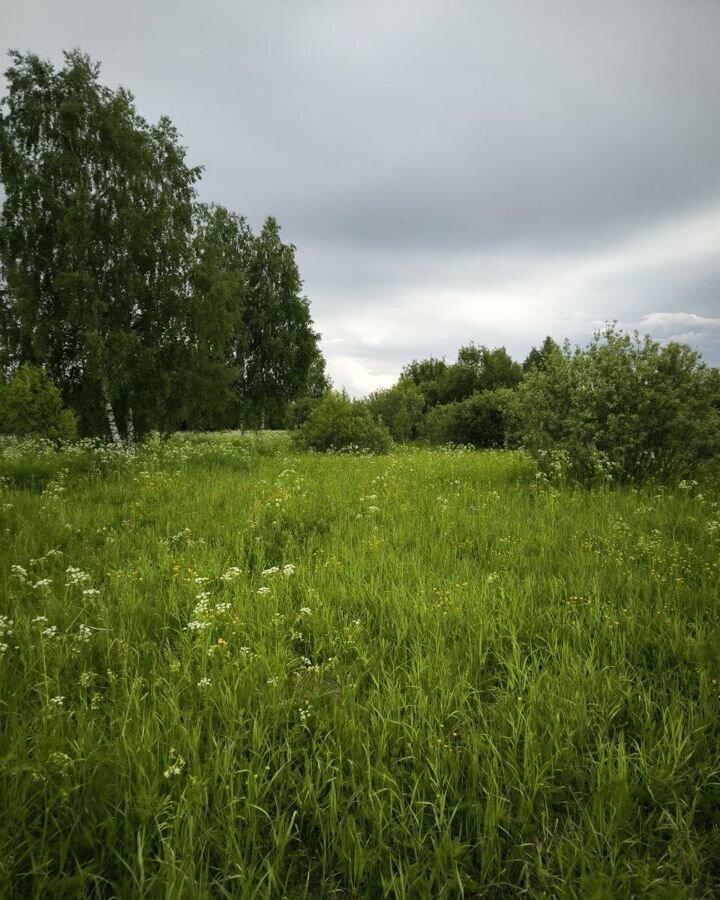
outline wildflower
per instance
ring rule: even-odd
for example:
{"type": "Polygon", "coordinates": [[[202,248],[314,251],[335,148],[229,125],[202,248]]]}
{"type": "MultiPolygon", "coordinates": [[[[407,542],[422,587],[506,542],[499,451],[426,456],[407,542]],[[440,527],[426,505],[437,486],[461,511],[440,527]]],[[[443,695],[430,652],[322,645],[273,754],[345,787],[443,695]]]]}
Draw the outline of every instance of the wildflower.
{"type": "Polygon", "coordinates": [[[47,622],[48,621],[47,617],[41,615],[36,617],[31,620],[32,623],[42,624],[47,622]]]}
{"type": "Polygon", "coordinates": [[[212,684],[212,680],[208,677],[203,677],[196,685],[202,689],[208,687],[212,684]]]}
{"type": "Polygon", "coordinates": [[[84,596],[97,596],[101,593],[100,590],[93,588],[83,589],[82,594],[84,596]]]}
{"type": "Polygon", "coordinates": [[[80,624],[78,628],[78,633],[76,639],[80,642],[87,643],[91,639],[92,633],[90,627],[84,624],[80,624]]]}
{"type": "Polygon", "coordinates": [[[91,684],[94,676],[92,672],[83,671],[80,676],[79,681],[80,686],[84,688],[88,688],[91,684]]]}
{"type": "Polygon", "coordinates": [[[221,580],[227,582],[237,579],[242,573],[240,568],[235,566],[231,567],[225,572],[220,576],[221,580]]]}
{"type": "Polygon", "coordinates": [[[27,570],[23,566],[17,565],[11,565],[11,575],[23,581],[27,580],[27,570]]]}
{"type": "Polygon", "coordinates": [[[209,627],[211,623],[196,620],[192,620],[186,625],[184,630],[191,631],[200,631],[205,629],[209,627]]]}
{"type": "Polygon", "coordinates": [[[201,585],[205,583],[209,580],[208,577],[202,576],[198,576],[193,579],[193,580],[195,584],[201,585]]]}
{"type": "Polygon", "coordinates": [[[271,593],[270,588],[266,586],[265,586],[258,588],[257,593],[262,595],[266,595],[271,593]]]}
{"type": "Polygon", "coordinates": [[[282,569],[282,574],[287,577],[294,575],[296,570],[296,566],[292,564],[285,564],[282,569]]]}
{"type": "Polygon", "coordinates": [[[56,625],[52,625],[42,630],[41,635],[46,638],[49,639],[56,637],[58,629],[56,625]]]}
{"type": "Polygon", "coordinates": [[[308,607],[302,607],[299,611],[300,616],[308,616],[312,614],[312,610],[308,607]]]}
{"type": "Polygon", "coordinates": [[[50,705],[56,708],[64,708],[65,697],[58,695],[59,696],[51,697],[49,701],[50,705]]]}
{"type": "Polygon", "coordinates": [[[66,574],[68,577],[68,581],[66,582],[66,586],[76,585],[86,583],[90,580],[90,575],[75,567],[69,566],[66,570],[66,574]]]}
{"type": "Polygon", "coordinates": [[[264,577],[274,574],[280,571],[278,566],[272,566],[262,571],[261,574],[264,577]]]}
{"type": "Polygon", "coordinates": [[[174,747],[170,749],[170,766],[165,771],[163,776],[167,779],[181,775],[185,767],[186,763],[183,757],[178,754],[174,747]]]}

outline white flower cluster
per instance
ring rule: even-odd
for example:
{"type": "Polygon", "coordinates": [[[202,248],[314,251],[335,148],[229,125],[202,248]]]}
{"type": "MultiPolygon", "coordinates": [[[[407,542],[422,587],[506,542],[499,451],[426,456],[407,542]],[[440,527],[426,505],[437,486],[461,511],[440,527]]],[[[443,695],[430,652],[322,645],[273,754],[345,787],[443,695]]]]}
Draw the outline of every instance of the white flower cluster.
{"type": "Polygon", "coordinates": [[[224,572],[220,577],[221,581],[229,582],[237,579],[242,573],[241,569],[237,566],[233,566],[224,572]]]}
{"type": "Polygon", "coordinates": [[[24,567],[20,565],[15,564],[11,566],[10,570],[12,576],[17,578],[22,581],[26,581],[28,575],[27,571],[24,567]]]}
{"type": "Polygon", "coordinates": [[[9,646],[3,639],[7,636],[10,636],[14,634],[13,626],[15,621],[3,615],[0,615],[0,653],[5,653],[9,646]]]}
{"type": "Polygon", "coordinates": [[[90,579],[90,575],[77,568],[69,565],[65,570],[69,580],[66,582],[66,586],[69,586],[87,583],[90,579]]]}
{"type": "Polygon", "coordinates": [[[212,682],[211,678],[206,676],[201,678],[197,685],[199,688],[203,689],[211,686],[212,682]]]}
{"type": "Polygon", "coordinates": [[[52,584],[52,579],[46,578],[42,578],[44,579],[40,579],[32,585],[33,589],[44,589],[52,584]]]}
{"type": "Polygon", "coordinates": [[[92,634],[90,627],[84,624],[80,624],[78,627],[78,633],[76,637],[77,642],[86,643],[90,641],[92,634]]]}
{"type": "Polygon", "coordinates": [[[56,708],[61,709],[64,707],[65,697],[58,695],[59,696],[51,697],[49,701],[50,705],[56,708]]]}
{"type": "Polygon", "coordinates": [[[279,573],[286,577],[289,577],[295,574],[296,570],[296,565],[288,563],[282,566],[283,567],[273,566],[263,570],[261,574],[264,578],[279,573]]]}
{"type": "Polygon", "coordinates": [[[174,747],[170,749],[170,766],[165,771],[163,776],[167,779],[181,775],[185,767],[186,763],[184,758],[178,754],[174,747]]]}

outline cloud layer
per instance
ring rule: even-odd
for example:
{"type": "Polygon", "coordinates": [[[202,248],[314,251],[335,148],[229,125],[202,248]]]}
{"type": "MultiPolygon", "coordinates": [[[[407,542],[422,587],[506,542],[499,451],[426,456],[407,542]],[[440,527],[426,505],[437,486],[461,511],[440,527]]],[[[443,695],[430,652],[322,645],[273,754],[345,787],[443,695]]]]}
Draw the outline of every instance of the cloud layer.
{"type": "Polygon", "coordinates": [[[3,41],[59,60],[61,48],[80,46],[102,61],[105,81],[130,86],[147,117],[168,113],[183,133],[193,161],[206,165],[201,194],[247,214],[253,224],[274,213],[294,244],[333,377],[356,394],[393,382],[403,364],[420,355],[453,355],[462,342],[504,343],[519,357],[548,333],[584,342],[599,323],[614,319],[665,339],[682,335],[716,364],[720,363],[717,321],[720,314],[720,122],[719,4],[714,0],[607,0],[546,0],[513,4],[482,0],[360,2],[310,0],[306,3],[167,0],[110,5],[88,0],[0,0],[3,41]]]}

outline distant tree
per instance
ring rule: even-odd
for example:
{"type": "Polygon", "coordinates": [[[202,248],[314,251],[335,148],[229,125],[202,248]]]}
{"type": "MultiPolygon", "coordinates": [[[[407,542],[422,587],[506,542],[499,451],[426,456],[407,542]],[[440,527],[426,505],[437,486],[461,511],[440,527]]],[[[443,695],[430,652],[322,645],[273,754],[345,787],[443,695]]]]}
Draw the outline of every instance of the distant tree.
{"type": "Polygon", "coordinates": [[[559,345],[548,335],[544,341],[540,349],[532,347],[527,357],[522,364],[523,372],[527,372],[531,369],[536,369],[543,370],[546,366],[549,359],[552,354],[560,351],[559,345]]]}
{"type": "Polygon", "coordinates": [[[65,65],[59,70],[32,54],[11,53],[13,63],[5,74],[9,86],[0,117],[0,177],[6,194],[0,221],[0,255],[7,283],[0,329],[11,365],[26,362],[44,366],[64,397],[79,413],[84,431],[96,431],[103,414],[115,445],[122,447],[121,426],[125,425],[128,445],[132,447],[135,431],[155,426],[165,413],[173,395],[172,360],[183,358],[176,348],[186,340],[184,301],[194,187],[200,169],[187,167],[176,129],[166,117],[151,126],[136,113],[132,95],[123,88],[113,91],[99,83],[99,66],[77,50],[65,54],[65,65]]]}
{"type": "Polygon", "coordinates": [[[368,398],[367,402],[371,413],[377,417],[385,424],[396,441],[405,442],[418,436],[423,417],[425,402],[421,389],[412,381],[402,378],[397,384],[390,388],[372,393],[368,398]]]}
{"type": "MultiPolygon", "coordinates": [[[[245,322],[248,298],[247,270],[252,252],[253,239],[251,231],[244,218],[219,205],[197,204],[194,215],[194,226],[185,329],[186,339],[177,351],[186,363],[176,385],[175,414],[187,427],[200,430],[236,427],[241,420],[243,366],[248,344],[245,322]]],[[[172,369],[179,372],[181,367],[177,365],[172,369]]]]}
{"type": "Polygon", "coordinates": [[[307,387],[313,364],[317,364],[319,335],[314,331],[307,298],[301,294],[302,282],[295,258],[295,246],[281,242],[280,228],[276,220],[270,216],[266,221],[259,235],[254,239],[247,267],[247,300],[244,320],[245,330],[242,349],[241,380],[245,422],[264,426],[268,424],[282,425],[288,403],[303,394],[307,387]]]}
{"type": "Polygon", "coordinates": [[[429,408],[443,401],[444,394],[443,379],[448,368],[445,360],[431,357],[420,361],[416,360],[405,366],[400,377],[400,381],[410,381],[418,387],[423,395],[426,407],[429,408]]]}
{"type": "Polygon", "coordinates": [[[326,371],[326,362],[318,347],[318,352],[309,367],[306,386],[302,394],[288,404],[285,420],[285,424],[288,429],[293,430],[301,425],[319,403],[332,389],[332,382],[326,371]]]}
{"type": "Polygon", "coordinates": [[[685,345],[673,343],[663,346],[647,337],[641,339],[610,327],[596,336],[587,348],[571,350],[567,343],[562,351],[549,354],[544,368],[531,367],[517,391],[515,409],[517,431],[524,444],[541,461],[551,461],[561,451],[570,475],[585,483],[601,480],[639,482],[648,477],[667,478],[692,472],[694,466],[717,457],[720,452],[720,411],[713,402],[716,374],[703,364],[698,354],[685,345]]]}
{"type": "Polygon", "coordinates": [[[0,433],[14,435],[18,437],[39,437],[55,440],[72,440],[76,435],[77,430],[75,414],[63,406],[61,395],[57,387],[51,383],[43,371],[27,364],[22,364],[7,384],[0,384],[0,433]]]}

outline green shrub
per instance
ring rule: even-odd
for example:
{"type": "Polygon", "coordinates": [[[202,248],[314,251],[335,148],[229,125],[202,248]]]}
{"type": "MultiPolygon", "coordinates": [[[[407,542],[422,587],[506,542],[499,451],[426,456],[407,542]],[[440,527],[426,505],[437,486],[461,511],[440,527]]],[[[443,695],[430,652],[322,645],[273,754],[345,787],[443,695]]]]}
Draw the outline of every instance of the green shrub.
{"type": "Polygon", "coordinates": [[[515,432],[542,466],[556,469],[560,458],[568,476],[585,483],[618,481],[638,483],[649,478],[664,479],[685,475],[720,453],[720,411],[717,405],[717,372],[703,365],[698,354],[685,345],[672,343],[664,347],[647,337],[632,336],[612,328],[596,335],[588,348],[571,350],[568,345],[550,355],[543,369],[531,368],[517,391],[514,407],[515,432]]]}
{"type": "Polygon", "coordinates": [[[76,437],[77,427],[75,414],[63,406],[61,395],[57,387],[50,381],[42,370],[26,364],[19,368],[9,383],[0,386],[0,433],[14,435],[21,438],[28,437],[40,437],[52,440],[71,440],[76,437]]]}
{"type": "Polygon", "coordinates": [[[423,436],[432,443],[441,444],[449,443],[467,445],[471,445],[477,448],[495,448],[504,446],[506,442],[506,426],[507,410],[512,392],[508,389],[499,389],[475,394],[466,400],[436,407],[429,412],[423,424],[423,436]]]}
{"type": "Polygon", "coordinates": [[[354,401],[342,393],[333,392],[326,395],[318,404],[306,420],[293,434],[293,442],[298,448],[325,451],[366,451],[378,453],[386,452],[392,444],[391,436],[385,425],[374,418],[366,403],[354,401]]]}
{"type": "Polygon", "coordinates": [[[378,391],[370,395],[367,402],[370,412],[384,422],[394,440],[404,442],[418,437],[423,417],[423,411],[425,404],[425,399],[422,391],[415,383],[408,379],[401,379],[397,384],[388,389],[378,391]]]}

